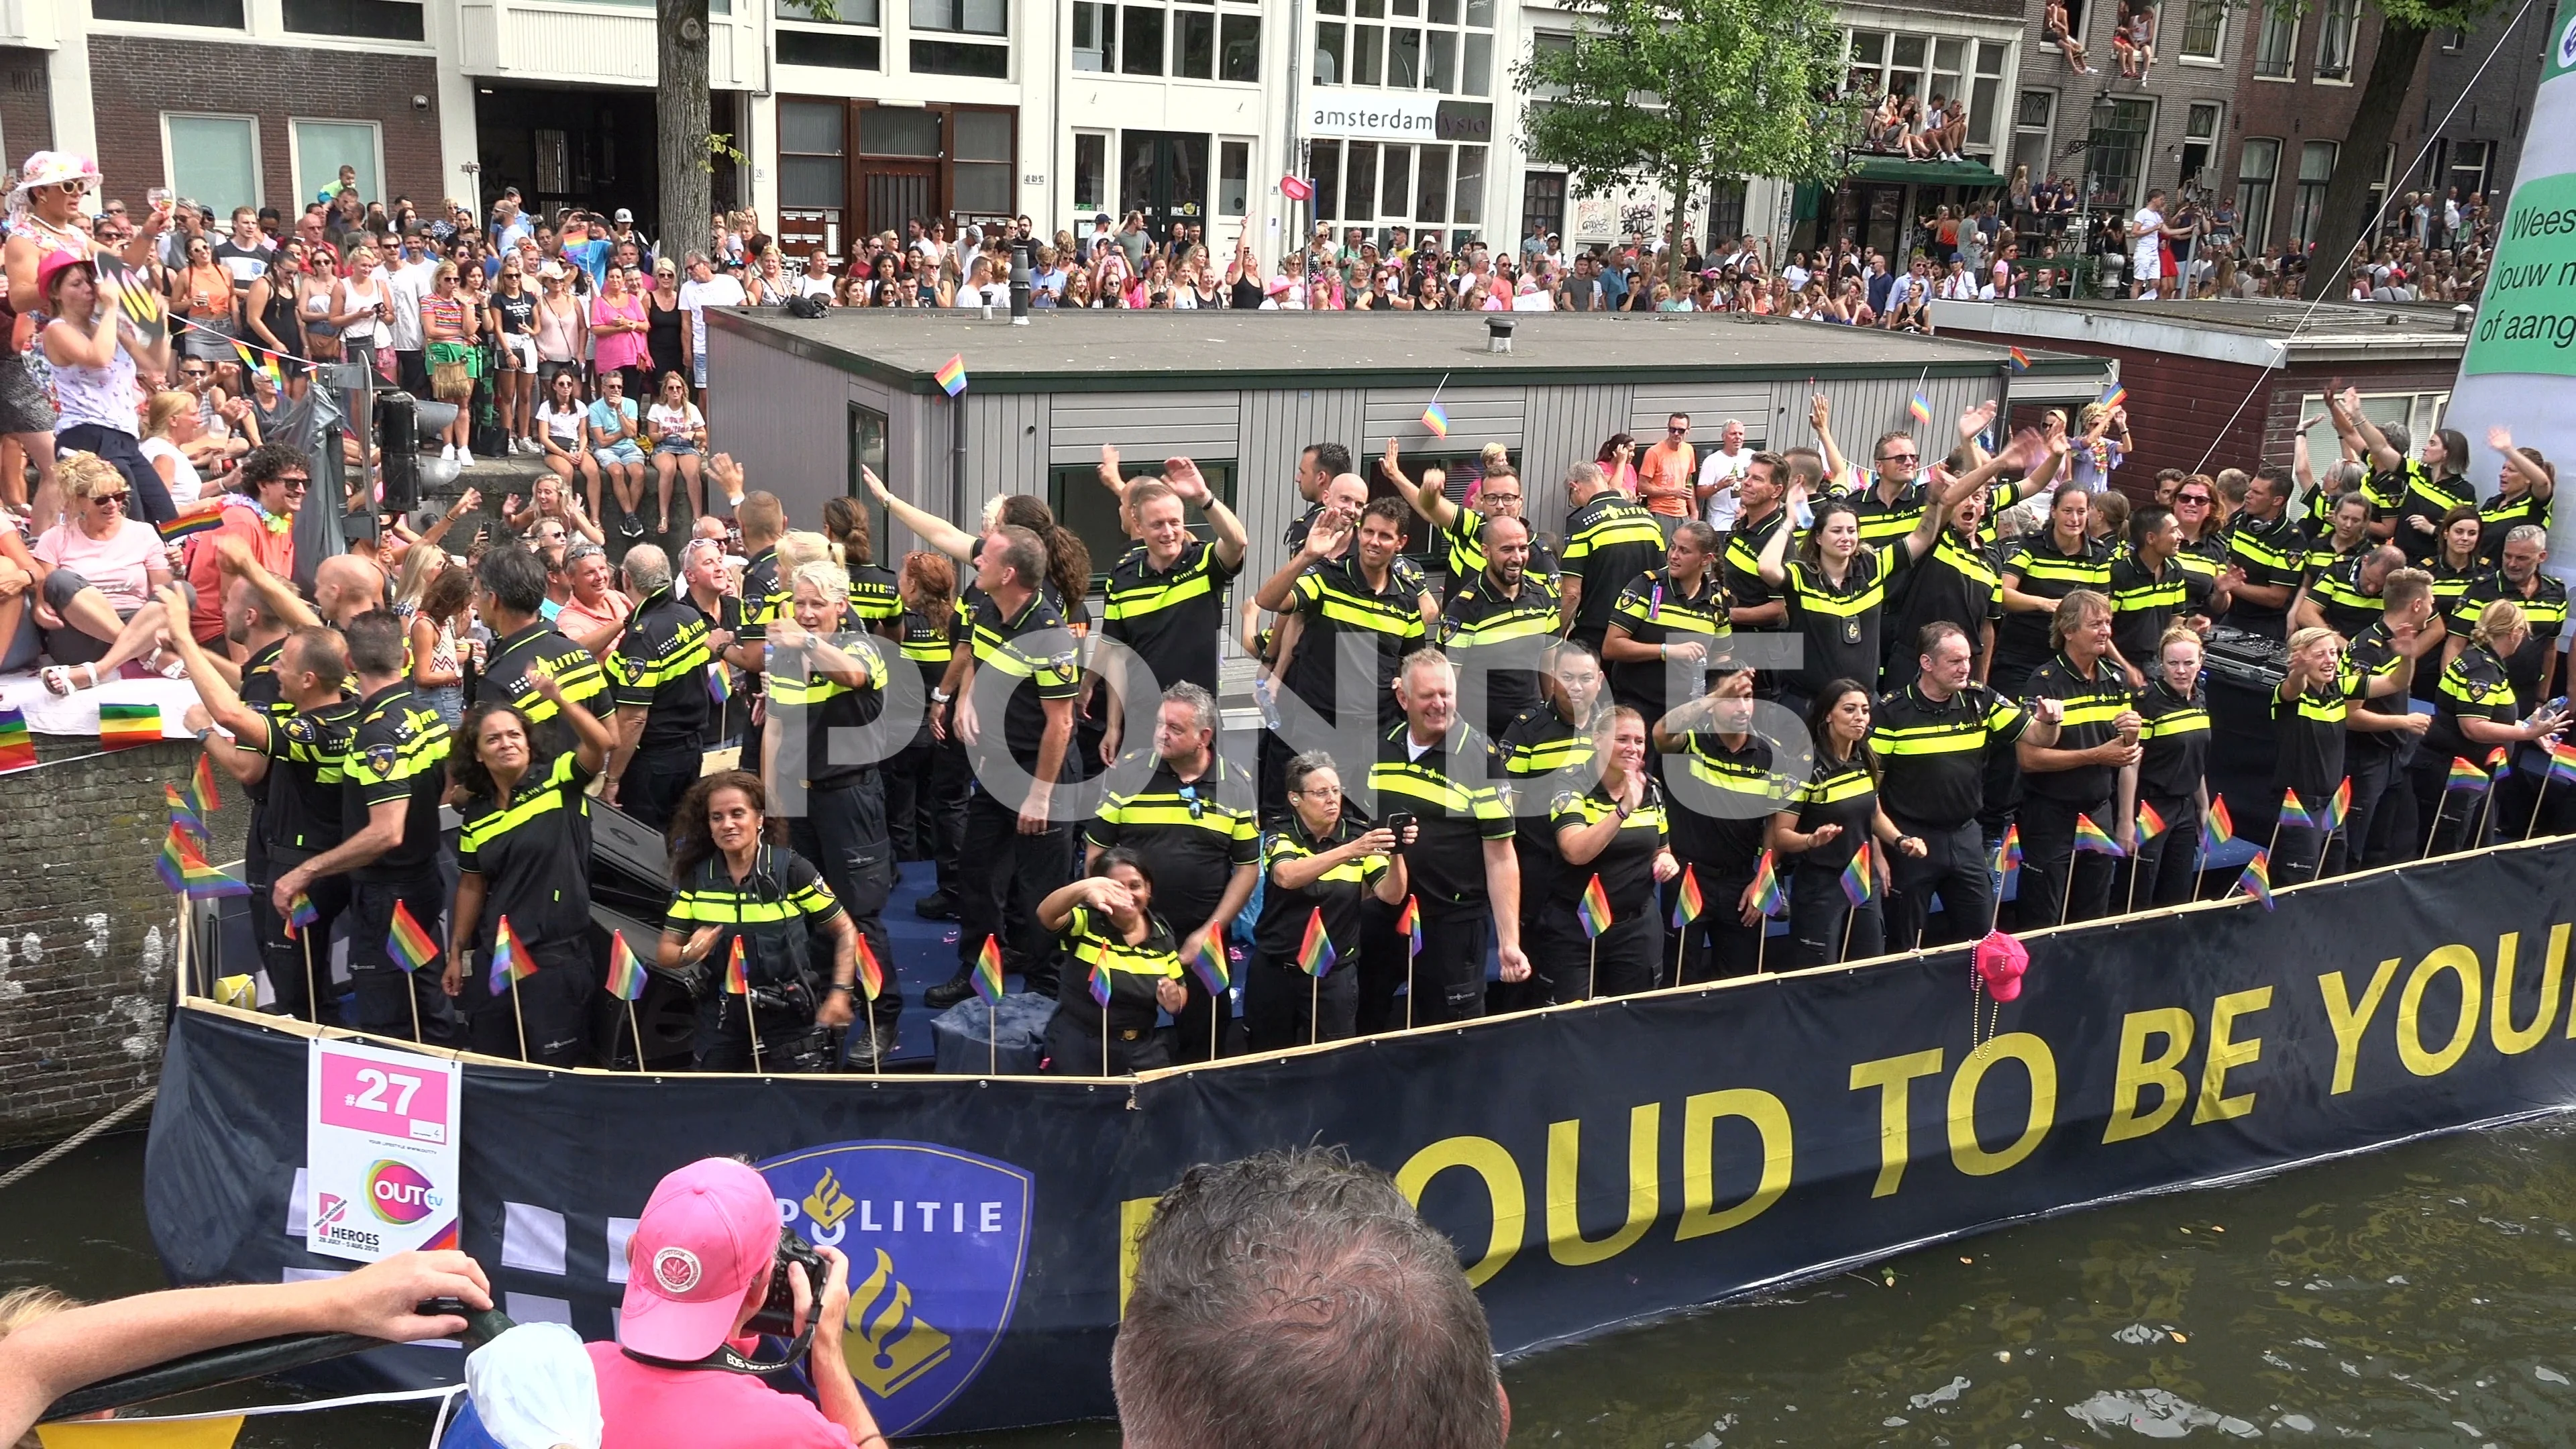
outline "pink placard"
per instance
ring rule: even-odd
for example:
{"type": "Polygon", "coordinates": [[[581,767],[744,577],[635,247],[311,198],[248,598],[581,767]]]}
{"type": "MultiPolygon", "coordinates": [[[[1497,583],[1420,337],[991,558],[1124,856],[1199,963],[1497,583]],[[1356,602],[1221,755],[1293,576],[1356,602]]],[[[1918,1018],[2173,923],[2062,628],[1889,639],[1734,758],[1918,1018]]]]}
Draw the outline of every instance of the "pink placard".
{"type": "Polygon", "coordinates": [[[445,1074],[433,1069],[415,1071],[370,1058],[337,1053],[325,1045],[321,1059],[320,1120],[327,1126],[373,1133],[414,1142],[442,1143],[446,1140],[451,1111],[445,1074]]]}

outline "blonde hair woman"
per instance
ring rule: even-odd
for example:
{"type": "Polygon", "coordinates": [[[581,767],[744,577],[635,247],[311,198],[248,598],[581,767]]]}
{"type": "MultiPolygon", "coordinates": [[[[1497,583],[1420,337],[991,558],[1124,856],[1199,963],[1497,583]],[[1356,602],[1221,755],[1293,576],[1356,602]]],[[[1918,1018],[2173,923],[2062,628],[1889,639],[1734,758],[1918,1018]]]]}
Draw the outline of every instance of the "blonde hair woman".
{"type": "Polygon", "coordinates": [[[172,390],[152,394],[142,412],[143,434],[138,447],[162,481],[174,506],[183,510],[200,499],[203,491],[202,477],[184,450],[203,435],[203,425],[197,396],[186,391],[172,390]]]}

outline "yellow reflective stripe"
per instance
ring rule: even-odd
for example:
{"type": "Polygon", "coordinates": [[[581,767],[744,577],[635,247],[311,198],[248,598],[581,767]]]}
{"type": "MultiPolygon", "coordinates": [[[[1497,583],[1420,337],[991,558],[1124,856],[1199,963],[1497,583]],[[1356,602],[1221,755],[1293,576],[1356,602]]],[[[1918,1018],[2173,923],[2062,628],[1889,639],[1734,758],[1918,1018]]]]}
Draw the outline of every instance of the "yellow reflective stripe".
{"type": "Polygon", "coordinates": [[[2210,730],[2210,722],[2206,711],[2197,707],[2178,710],[2143,723],[2141,738],[2156,738],[2210,730]]]}
{"type": "Polygon", "coordinates": [[[1998,583],[1998,574],[1984,557],[1961,547],[1946,529],[1935,543],[1934,555],[1964,577],[1991,587],[1998,583]]]}
{"type": "Polygon", "coordinates": [[[1934,727],[1920,730],[1874,730],[1870,737],[1871,749],[1881,755],[1934,755],[1968,752],[1983,749],[1989,737],[1983,727],[1965,730],[1934,727]]]}
{"type": "Polygon", "coordinates": [[[1394,794],[1423,801],[1451,815],[1472,815],[1479,820],[1507,818],[1507,812],[1497,791],[1491,786],[1464,787],[1441,775],[1411,763],[1401,764],[1382,762],[1372,767],[1369,784],[1381,794],[1394,794]]]}
{"type": "Polygon", "coordinates": [[[1757,771],[1734,765],[1719,765],[1694,754],[1689,760],[1689,773],[1695,778],[1713,787],[1735,793],[1774,797],[1780,794],[1780,781],[1768,771],[1757,771]]]}
{"type": "Polygon", "coordinates": [[[1517,775],[1536,775],[1545,774],[1592,758],[1596,750],[1588,739],[1577,737],[1515,748],[1506,759],[1506,772],[1517,775]]]}
{"type": "Polygon", "coordinates": [[[666,918],[717,924],[751,924],[783,921],[801,916],[804,912],[791,902],[772,902],[748,898],[731,891],[684,891],[675,896],[666,918]]]}
{"type": "Polygon", "coordinates": [[[1519,610],[1456,623],[1449,636],[1451,644],[1461,646],[1492,643],[1512,639],[1552,636],[1557,630],[1560,612],[1552,603],[1547,608],[1519,610]]]}
{"type": "Polygon", "coordinates": [[[1159,611],[1189,600],[1207,596],[1214,591],[1214,580],[1203,568],[1176,582],[1146,585],[1107,593],[1104,607],[1104,620],[1123,620],[1159,611]]]}
{"type": "Polygon", "coordinates": [[[1874,781],[1866,771],[1845,771],[1821,780],[1812,780],[1799,786],[1795,794],[1796,801],[1801,804],[1829,804],[1873,794],[1876,787],[1874,781]]]}

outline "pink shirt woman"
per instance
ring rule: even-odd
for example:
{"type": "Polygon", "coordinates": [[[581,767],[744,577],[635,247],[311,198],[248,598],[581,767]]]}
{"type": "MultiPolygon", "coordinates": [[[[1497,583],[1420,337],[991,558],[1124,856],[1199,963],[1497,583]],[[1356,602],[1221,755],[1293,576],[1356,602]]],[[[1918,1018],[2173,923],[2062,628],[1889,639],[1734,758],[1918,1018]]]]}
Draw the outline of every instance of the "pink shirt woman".
{"type": "Polygon", "coordinates": [[[644,300],[626,290],[618,272],[609,274],[621,279],[607,283],[592,303],[591,324],[595,341],[596,366],[603,371],[641,367],[648,354],[648,334],[647,330],[607,331],[602,325],[621,323],[650,324],[644,300]]]}

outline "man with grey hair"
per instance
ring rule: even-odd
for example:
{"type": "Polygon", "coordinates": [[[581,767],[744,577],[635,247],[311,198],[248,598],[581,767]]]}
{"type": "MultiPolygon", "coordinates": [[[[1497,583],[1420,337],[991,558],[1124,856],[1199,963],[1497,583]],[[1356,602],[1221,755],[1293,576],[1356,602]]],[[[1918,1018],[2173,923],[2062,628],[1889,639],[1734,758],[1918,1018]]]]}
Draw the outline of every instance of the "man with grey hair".
{"type": "MultiPolygon", "coordinates": [[[[722,540],[696,536],[682,547],[679,557],[679,577],[673,592],[707,622],[711,671],[723,670],[727,651],[732,649],[743,624],[743,602],[738,593],[730,592],[722,540]]],[[[748,719],[749,697],[730,675],[726,677],[727,699],[723,705],[711,703],[705,728],[700,735],[701,748],[712,748],[739,733],[739,720],[727,718],[732,715],[748,719]]]]}
{"type": "Polygon", "coordinates": [[[602,797],[657,833],[666,829],[682,795],[700,774],[701,747],[710,701],[705,673],[710,660],[708,618],[674,593],[670,558],[657,546],[637,543],[627,551],[623,566],[625,591],[634,608],[625,629],[604,661],[617,714],[618,743],[606,770],[602,797]]]}
{"type": "Polygon", "coordinates": [[[2446,620],[2449,635],[2442,662],[2445,669],[2465,648],[2481,613],[2492,601],[2509,600],[2522,608],[2530,630],[2525,644],[2503,662],[2520,710],[2527,716],[2538,702],[2558,693],[2560,638],[2570,614],[2566,583],[2542,570],[2547,556],[2547,529],[2526,522],[2504,532],[2497,569],[2473,581],[2458,597],[2446,620]]]}
{"type": "Polygon", "coordinates": [[[1570,505],[1560,561],[1562,609],[1571,637],[1598,654],[1622,590],[1660,563],[1666,546],[1663,531],[1652,514],[1613,484],[1598,463],[1576,462],[1566,473],[1565,484],[1570,505]]]}
{"type": "MultiPolygon", "coordinates": [[[[1144,859],[1155,885],[1153,907],[1178,933],[1179,956],[1186,963],[1209,941],[1222,954],[1229,926],[1249,899],[1258,874],[1259,836],[1252,776],[1226,763],[1215,748],[1220,716],[1214,696],[1199,684],[1183,682],[1165,688],[1158,708],[1151,773],[1133,790],[1112,790],[1085,831],[1086,867],[1113,846],[1129,849],[1144,859]]],[[[1205,1061],[1218,1052],[1226,1016],[1194,972],[1183,979],[1190,1000],[1176,1016],[1175,1062],[1205,1061]]],[[[1115,768],[1129,776],[1145,763],[1131,754],[1115,768]]]]}
{"type": "Polygon", "coordinates": [[[1420,649],[1404,658],[1394,687],[1405,721],[1384,738],[1368,778],[1383,822],[1400,812],[1413,815],[1419,831],[1405,853],[1408,872],[1419,909],[1422,946],[1417,955],[1383,934],[1364,944],[1357,1025],[1364,1034],[1398,1025],[1419,1026],[1475,1018],[1485,1012],[1484,950],[1491,930],[1504,982],[1528,980],[1531,968],[1520,946],[1521,885],[1511,811],[1497,788],[1493,746],[1486,736],[1458,717],[1455,668],[1440,650],[1420,649]],[[1401,1017],[1391,1007],[1397,982],[1406,982],[1408,1000],[1401,1017]]]}
{"type": "Polygon", "coordinates": [[[1334,1150],[1300,1149],[1193,1167],[1159,1199],[1138,1244],[1133,1288],[1113,1348],[1111,1372],[1127,1449],[1306,1449],[1498,1449],[1509,1437],[1509,1403],[1495,1368],[1487,1318],[1446,1237],[1423,1221],[1391,1178],[1334,1150]]]}

